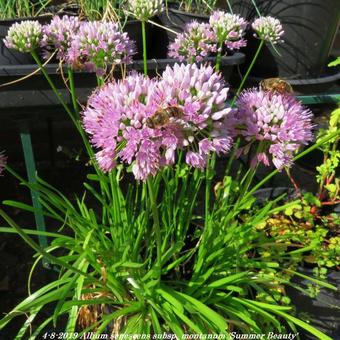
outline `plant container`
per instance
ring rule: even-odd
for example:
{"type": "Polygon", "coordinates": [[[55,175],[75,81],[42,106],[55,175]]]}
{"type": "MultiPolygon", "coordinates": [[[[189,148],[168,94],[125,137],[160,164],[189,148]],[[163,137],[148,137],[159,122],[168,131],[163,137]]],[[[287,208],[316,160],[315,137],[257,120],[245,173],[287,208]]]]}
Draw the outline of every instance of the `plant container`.
{"type": "MultiPolygon", "coordinates": [[[[318,78],[325,73],[325,68],[335,35],[337,30],[340,12],[339,0],[284,0],[280,1],[274,0],[257,0],[256,4],[262,16],[272,16],[280,20],[283,26],[285,32],[283,36],[284,43],[275,46],[280,55],[276,53],[270,44],[266,44],[263,49],[253,70],[252,74],[259,77],[269,77],[278,76],[290,79],[299,79],[318,78]]],[[[258,16],[251,0],[231,0],[233,11],[240,14],[245,17],[251,22],[258,16]]],[[[252,60],[259,41],[253,37],[253,32],[249,32],[248,37],[248,45],[246,52],[248,61],[252,60]]]]}
{"type": "Polygon", "coordinates": [[[22,53],[12,49],[8,49],[4,44],[3,40],[7,35],[9,28],[15,23],[19,23],[23,21],[32,20],[37,20],[43,24],[47,22],[51,19],[51,15],[45,16],[35,17],[31,17],[16,19],[8,19],[0,21],[0,65],[21,65],[34,64],[34,61],[32,57],[29,53],[22,53]]]}
{"type": "Polygon", "coordinates": [[[166,57],[168,47],[169,43],[173,42],[176,38],[177,34],[183,32],[186,25],[194,20],[200,22],[209,22],[209,16],[202,14],[191,13],[183,11],[178,9],[178,5],[174,4],[169,4],[168,8],[160,14],[159,14],[155,20],[157,24],[164,26],[164,28],[158,27],[154,27],[153,45],[152,49],[162,57],[166,57]]]}
{"type": "MultiPolygon", "coordinates": [[[[139,60],[143,58],[143,50],[142,35],[142,31],[141,22],[137,20],[128,20],[124,26],[123,31],[127,33],[130,39],[134,41],[136,45],[136,50],[137,52],[133,57],[134,60],[139,60]]],[[[150,24],[146,23],[147,53],[151,52],[151,42],[152,36],[151,34],[152,28],[150,24]]],[[[150,57],[148,54],[148,59],[150,57]]]]}
{"type": "MultiPolygon", "coordinates": [[[[297,313],[301,313],[305,317],[317,328],[335,340],[340,340],[340,296],[339,292],[340,288],[340,271],[333,269],[329,269],[327,277],[327,282],[331,284],[337,288],[337,292],[326,288],[321,288],[320,292],[316,297],[311,299],[308,295],[301,292],[290,287],[287,287],[287,293],[295,305],[297,313]]],[[[303,266],[298,268],[298,272],[304,275],[312,277],[313,276],[313,272],[311,268],[307,268],[303,266]]],[[[306,289],[309,282],[307,279],[303,279],[299,277],[296,277],[292,280],[306,289]]],[[[316,339],[309,334],[302,330],[300,330],[300,339],[311,340],[316,339]]]]}

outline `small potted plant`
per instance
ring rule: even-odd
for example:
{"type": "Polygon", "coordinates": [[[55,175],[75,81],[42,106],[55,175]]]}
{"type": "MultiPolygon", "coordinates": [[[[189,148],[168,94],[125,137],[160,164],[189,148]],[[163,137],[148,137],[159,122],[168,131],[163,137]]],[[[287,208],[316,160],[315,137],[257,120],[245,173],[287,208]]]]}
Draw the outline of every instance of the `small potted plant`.
{"type": "MultiPolygon", "coordinates": [[[[288,296],[295,301],[296,307],[301,316],[318,324],[321,329],[329,334],[336,335],[340,322],[340,315],[335,306],[339,304],[339,298],[335,293],[323,290],[315,283],[306,281],[306,276],[313,276],[319,279],[326,279],[340,289],[340,208],[340,186],[339,175],[340,153],[338,149],[339,137],[330,139],[318,148],[323,152],[324,158],[323,163],[317,167],[316,180],[319,188],[316,193],[306,192],[296,192],[293,201],[284,211],[272,215],[264,222],[257,226],[258,231],[264,231],[269,243],[273,241],[277,246],[276,250],[278,254],[289,251],[291,261],[282,263],[286,277],[291,277],[292,270],[299,273],[292,282],[297,282],[304,285],[305,290],[288,289],[288,296]],[[308,300],[307,295],[312,296],[313,300],[308,300]]],[[[339,130],[340,124],[340,108],[332,111],[328,129],[319,130],[317,141],[335,131],[339,130]]],[[[268,256],[269,247],[265,247],[261,252],[261,256],[268,256]]]]}

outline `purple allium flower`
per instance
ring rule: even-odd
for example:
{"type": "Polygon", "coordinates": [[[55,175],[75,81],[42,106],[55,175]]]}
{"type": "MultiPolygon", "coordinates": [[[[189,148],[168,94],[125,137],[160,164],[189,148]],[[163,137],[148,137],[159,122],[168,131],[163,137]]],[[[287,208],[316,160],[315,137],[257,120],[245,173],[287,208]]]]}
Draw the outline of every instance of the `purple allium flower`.
{"type": "Polygon", "coordinates": [[[71,41],[74,36],[78,31],[80,26],[80,22],[78,17],[64,15],[61,19],[59,16],[54,16],[50,23],[43,26],[43,37],[41,43],[42,47],[46,48],[47,52],[57,50],[57,56],[60,60],[64,60],[66,56],[67,52],[71,45],[71,41]]]}
{"type": "Polygon", "coordinates": [[[132,15],[136,18],[141,21],[146,21],[152,17],[160,13],[164,10],[163,0],[128,0],[128,8],[132,15]]]}
{"type": "Polygon", "coordinates": [[[134,43],[129,39],[128,34],[120,31],[118,24],[111,22],[106,22],[95,21],[91,22],[85,22],[81,24],[79,30],[74,36],[67,54],[66,59],[67,63],[76,67],[83,64],[88,71],[94,71],[101,75],[106,69],[108,65],[117,65],[123,63],[131,63],[131,57],[134,53],[134,43]]]}
{"type": "Polygon", "coordinates": [[[175,58],[181,61],[187,61],[191,63],[200,62],[211,53],[216,52],[217,50],[216,37],[215,33],[211,30],[210,25],[206,23],[198,23],[197,21],[193,21],[186,25],[184,32],[178,35],[173,43],[170,44],[169,49],[169,57],[175,58]]]}
{"type": "Polygon", "coordinates": [[[21,52],[30,52],[38,48],[42,37],[42,27],[38,21],[26,20],[28,21],[22,21],[18,23],[14,23],[9,29],[6,38],[4,39],[4,43],[7,48],[15,49],[21,52]]]}
{"type": "Polygon", "coordinates": [[[231,14],[220,10],[217,10],[212,13],[209,20],[210,24],[216,35],[217,39],[219,45],[225,44],[228,49],[238,49],[245,46],[247,41],[243,39],[244,32],[247,26],[247,21],[241,17],[235,14],[231,14]]]}
{"type": "MultiPolygon", "coordinates": [[[[238,110],[233,111],[228,122],[230,134],[236,133],[244,136],[247,142],[260,141],[262,146],[253,163],[261,162],[269,166],[268,154],[270,155],[275,167],[281,170],[282,168],[291,166],[294,152],[302,145],[304,145],[313,140],[312,128],[312,112],[304,107],[291,94],[282,94],[275,92],[253,89],[242,92],[237,102],[238,110]]],[[[244,149],[249,149],[249,144],[244,149]]]]}
{"type": "Polygon", "coordinates": [[[176,149],[183,149],[186,153],[186,161],[189,165],[203,169],[211,152],[226,153],[230,149],[232,140],[227,133],[225,120],[231,109],[225,106],[228,90],[219,74],[214,73],[213,68],[209,66],[185,65],[176,64],[173,68],[167,67],[163,74],[161,79],[150,79],[134,72],[124,79],[110,83],[99,89],[90,97],[87,107],[83,114],[83,121],[86,132],[91,135],[91,142],[99,151],[96,156],[99,165],[103,171],[110,171],[119,160],[132,166],[132,170],[137,180],[145,180],[148,176],[156,174],[161,167],[174,164],[176,156],[176,149]]]}
{"type": "Polygon", "coordinates": [[[0,176],[2,176],[3,171],[7,163],[7,158],[3,152],[0,152],[0,176]]]}
{"type": "Polygon", "coordinates": [[[283,41],[281,38],[284,33],[284,31],[280,22],[278,19],[268,16],[266,17],[262,17],[258,18],[252,23],[252,27],[255,32],[254,36],[262,40],[266,41],[271,42],[274,44],[276,44],[283,41]]]}

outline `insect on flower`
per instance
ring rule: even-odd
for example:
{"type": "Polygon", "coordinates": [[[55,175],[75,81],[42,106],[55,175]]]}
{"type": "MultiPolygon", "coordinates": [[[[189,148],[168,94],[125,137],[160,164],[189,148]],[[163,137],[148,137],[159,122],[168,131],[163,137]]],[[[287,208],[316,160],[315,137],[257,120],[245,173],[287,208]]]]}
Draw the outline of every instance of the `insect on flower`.
{"type": "Polygon", "coordinates": [[[293,94],[294,92],[292,86],[286,81],[280,78],[269,78],[262,80],[260,83],[260,87],[263,91],[272,92],[276,92],[282,94],[288,93],[289,94],[293,94]]]}
{"type": "Polygon", "coordinates": [[[181,109],[177,106],[170,106],[168,107],[163,109],[163,108],[158,109],[152,116],[146,119],[146,125],[150,128],[154,129],[156,128],[160,128],[167,124],[171,121],[171,118],[181,118],[183,114],[183,110],[181,109]]]}

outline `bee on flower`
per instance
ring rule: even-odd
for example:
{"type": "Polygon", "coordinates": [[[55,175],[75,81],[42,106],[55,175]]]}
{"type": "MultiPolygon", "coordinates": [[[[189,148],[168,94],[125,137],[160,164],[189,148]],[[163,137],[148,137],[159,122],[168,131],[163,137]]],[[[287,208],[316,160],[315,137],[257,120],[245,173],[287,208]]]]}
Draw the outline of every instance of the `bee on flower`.
{"type": "Polygon", "coordinates": [[[173,67],[167,67],[160,79],[152,79],[137,73],[132,73],[124,79],[110,83],[99,89],[90,97],[87,108],[83,113],[83,121],[86,132],[91,136],[91,142],[98,150],[96,155],[97,161],[102,170],[107,172],[114,168],[119,161],[130,165],[136,179],[144,181],[150,176],[154,176],[163,166],[170,166],[175,163],[177,150],[184,150],[186,164],[202,169],[206,166],[209,155],[213,152],[223,154],[228,152],[233,141],[224,128],[224,121],[232,109],[225,105],[229,89],[225,84],[220,75],[214,72],[212,66],[182,65],[177,64],[173,67]]]}

